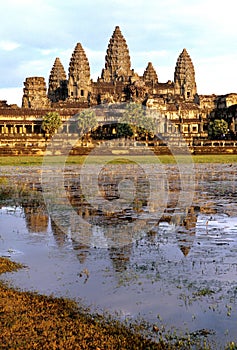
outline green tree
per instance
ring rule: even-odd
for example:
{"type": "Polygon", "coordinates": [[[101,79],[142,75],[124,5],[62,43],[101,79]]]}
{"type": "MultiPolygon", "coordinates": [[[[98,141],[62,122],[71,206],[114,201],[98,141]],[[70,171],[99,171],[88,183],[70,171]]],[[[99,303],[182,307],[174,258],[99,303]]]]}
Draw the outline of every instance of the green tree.
{"type": "Polygon", "coordinates": [[[208,134],[210,139],[220,139],[225,137],[225,136],[228,132],[228,123],[223,119],[215,119],[215,120],[210,122],[209,125],[208,130],[208,134]]]}
{"type": "Polygon", "coordinates": [[[154,135],[156,128],[156,124],[155,119],[141,104],[131,103],[127,105],[123,114],[119,121],[119,123],[125,123],[129,125],[133,133],[134,137],[136,133],[139,137],[145,136],[147,140],[148,136],[154,136],[154,135]]]}
{"type": "Polygon", "coordinates": [[[86,135],[92,131],[90,130],[92,130],[98,126],[98,122],[94,111],[93,111],[89,109],[88,110],[84,110],[78,114],[77,118],[77,122],[80,135],[82,138],[85,134],[86,135]]]}
{"type": "Polygon", "coordinates": [[[130,125],[126,123],[118,123],[116,128],[117,134],[116,132],[116,137],[120,138],[123,137],[129,137],[133,136],[133,131],[130,125]]]}
{"type": "Polygon", "coordinates": [[[61,125],[62,125],[62,121],[60,115],[56,112],[50,112],[43,116],[43,119],[41,127],[44,132],[51,135],[56,132],[61,125]]]}

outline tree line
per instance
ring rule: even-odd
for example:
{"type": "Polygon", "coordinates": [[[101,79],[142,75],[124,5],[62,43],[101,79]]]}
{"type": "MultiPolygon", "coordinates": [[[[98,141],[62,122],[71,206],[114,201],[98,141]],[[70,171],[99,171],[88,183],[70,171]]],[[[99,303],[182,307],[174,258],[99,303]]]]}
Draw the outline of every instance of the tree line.
{"type": "MultiPolygon", "coordinates": [[[[141,104],[132,103],[127,105],[118,123],[99,125],[96,116],[95,111],[90,109],[85,109],[77,115],[77,119],[74,130],[83,138],[90,138],[96,140],[101,139],[128,138],[140,140],[150,140],[155,137],[156,125],[156,118],[147,112],[141,104]]],[[[58,112],[50,112],[43,116],[41,128],[44,133],[46,138],[50,137],[59,130],[62,125],[62,119],[58,112]]],[[[221,118],[217,118],[209,122],[208,129],[208,138],[213,140],[218,139],[225,139],[229,132],[228,122],[221,118]]]]}

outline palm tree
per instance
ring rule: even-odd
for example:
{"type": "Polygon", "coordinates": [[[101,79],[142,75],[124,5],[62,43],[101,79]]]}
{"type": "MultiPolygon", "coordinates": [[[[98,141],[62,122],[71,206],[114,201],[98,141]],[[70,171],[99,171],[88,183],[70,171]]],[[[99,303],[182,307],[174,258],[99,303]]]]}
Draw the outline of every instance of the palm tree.
{"type": "Polygon", "coordinates": [[[79,133],[81,138],[85,138],[85,134],[87,139],[89,135],[90,137],[90,132],[98,126],[98,122],[94,111],[89,109],[88,110],[84,110],[77,115],[77,121],[79,133]]]}

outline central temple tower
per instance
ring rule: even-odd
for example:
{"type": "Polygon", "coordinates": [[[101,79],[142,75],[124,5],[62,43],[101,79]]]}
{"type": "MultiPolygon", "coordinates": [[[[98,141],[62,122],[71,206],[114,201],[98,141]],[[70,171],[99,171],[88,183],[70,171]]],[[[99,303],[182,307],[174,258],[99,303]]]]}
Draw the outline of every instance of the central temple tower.
{"type": "Polygon", "coordinates": [[[107,52],[105,59],[105,67],[102,71],[101,79],[105,82],[120,81],[124,82],[128,81],[128,77],[132,76],[131,65],[128,47],[126,41],[121,32],[119,26],[116,26],[108,45],[107,52]]]}

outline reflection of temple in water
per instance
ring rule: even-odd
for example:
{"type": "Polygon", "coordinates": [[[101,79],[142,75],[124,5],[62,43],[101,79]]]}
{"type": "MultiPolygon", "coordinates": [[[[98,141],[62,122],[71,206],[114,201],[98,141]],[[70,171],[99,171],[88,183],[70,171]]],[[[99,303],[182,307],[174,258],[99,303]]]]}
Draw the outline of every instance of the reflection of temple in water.
{"type": "Polygon", "coordinates": [[[26,224],[27,228],[30,233],[37,233],[41,232],[42,233],[46,233],[48,228],[49,218],[47,213],[44,208],[27,207],[23,207],[24,211],[26,224]]]}
{"type": "Polygon", "coordinates": [[[110,247],[109,250],[109,256],[112,262],[114,270],[117,272],[122,272],[127,269],[127,266],[130,260],[130,257],[132,253],[132,244],[121,247],[110,247]]]}
{"type": "Polygon", "coordinates": [[[52,218],[51,219],[51,229],[54,236],[54,238],[56,242],[59,247],[64,245],[66,243],[67,239],[67,237],[64,231],[54,222],[52,218]]]}
{"type": "MultiPolygon", "coordinates": [[[[49,217],[43,197],[40,192],[33,189],[31,194],[21,204],[29,233],[46,233],[50,226],[56,243],[60,247],[70,245],[75,252],[80,264],[84,264],[93,252],[95,240],[95,232],[91,231],[91,226],[96,226],[103,235],[102,239],[114,271],[121,273],[129,269],[133,261],[134,247],[134,238],[131,229],[136,220],[136,215],[142,214],[149,205],[149,198],[150,192],[149,179],[144,171],[134,164],[107,164],[101,168],[98,179],[101,198],[112,206],[119,200],[123,200],[129,204],[119,211],[105,211],[99,202],[96,207],[89,202],[82,190],[79,176],[75,177],[74,173],[67,174],[68,178],[65,182],[65,189],[69,202],[74,209],[77,216],[87,222],[88,226],[81,228],[79,220],[73,220],[68,213],[60,212],[62,227],[55,221],[53,216],[49,217]],[[121,231],[127,234],[120,235],[121,231]],[[127,194],[123,199],[123,193],[127,194]]],[[[146,230],[146,220],[139,222],[141,230],[143,224],[145,233],[144,237],[148,244],[162,244],[166,238],[180,250],[185,257],[189,255],[196,238],[196,226],[199,213],[208,219],[213,215],[220,213],[230,216],[237,215],[236,194],[236,168],[227,168],[227,164],[220,167],[210,165],[210,171],[207,172],[205,166],[199,166],[197,190],[193,203],[186,210],[179,213],[177,209],[181,184],[174,165],[170,165],[168,175],[168,197],[165,209],[162,215],[151,230],[146,230]],[[225,202],[225,196],[229,200],[225,202]],[[174,231],[169,230],[174,227],[174,231]]],[[[155,255],[160,252],[155,250],[155,255]]],[[[205,221],[203,225],[205,231],[205,221]]]]}
{"type": "MultiPolygon", "coordinates": [[[[89,248],[95,246],[95,232],[91,231],[91,226],[96,226],[109,250],[109,254],[112,260],[115,269],[126,268],[131,250],[123,247],[130,247],[134,239],[132,228],[137,222],[138,229],[144,230],[151,241],[159,231],[159,224],[164,222],[175,227],[175,239],[180,249],[186,257],[189,253],[195,238],[198,213],[210,215],[215,214],[220,210],[228,215],[233,215],[233,204],[222,206],[223,195],[231,193],[235,194],[236,181],[229,182],[230,170],[223,166],[223,171],[218,170],[212,165],[208,173],[202,169],[198,174],[198,191],[203,195],[195,197],[194,204],[179,213],[177,209],[181,187],[181,181],[175,165],[170,165],[167,173],[168,181],[168,195],[167,202],[162,215],[155,223],[153,233],[149,230],[146,231],[146,220],[137,221],[135,216],[144,213],[149,206],[150,194],[149,178],[140,165],[132,162],[124,164],[113,164],[107,163],[101,167],[97,180],[100,198],[113,207],[120,200],[125,202],[125,206],[121,206],[121,211],[105,210],[99,201],[96,206],[89,201],[81,189],[80,176],[76,176],[72,173],[68,173],[65,183],[65,191],[70,204],[74,209],[76,216],[83,219],[88,225],[81,229],[80,223],[76,218],[72,219],[69,214],[60,213],[61,220],[65,226],[61,226],[51,217],[51,227],[57,244],[62,247],[68,240],[68,226],[72,234],[73,248],[78,251],[78,256],[81,263],[85,261],[89,253],[89,248]],[[215,185],[220,181],[227,186],[218,187],[214,193],[206,191],[206,185],[209,181],[215,185]],[[219,208],[215,204],[217,198],[220,198],[219,208]]],[[[49,219],[43,199],[36,196],[36,201],[33,195],[33,201],[23,205],[26,222],[29,232],[46,232],[49,224],[49,219]]],[[[233,175],[235,181],[235,172],[233,168],[233,175]]]]}
{"type": "MultiPolygon", "coordinates": [[[[78,178],[67,179],[67,183],[66,190],[70,203],[76,211],[79,217],[83,218],[89,225],[81,231],[78,223],[73,224],[72,232],[74,232],[73,239],[75,238],[77,249],[81,251],[83,261],[88,252],[87,247],[93,246],[93,234],[89,227],[91,225],[97,225],[101,230],[107,243],[110,248],[110,256],[113,261],[114,269],[125,268],[126,264],[129,259],[130,249],[125,250],[125,247],[130,247],[133,241],[133,226],[137,224],[140,230],[146,231],[147,220],[138,221],[135,215],[141,214],[149,204],[150,189],[149,182],[146,173],[137,168],[134,164],[117,165],[106,164],[100,172],[98,181],[101,198],[111,204],[111,208],[117,200],[121,198],[120,185],[124,180],[133,183],[131,200],[128,207],[119,211],[105,211],[98,201],[97,207],[89,202],[83,192],[78,178]],[[119,266],[123,262],[124,267],[119,266]],[[123,167],[127,168],[125,173],[123,167]]],[[[180,178],[171,174],[168,201],[163,213],[156,221],[155,226],[164,221],[176,227],[176,239],[181,250],[184,255],[188,254],[191,248],[194,238],[197,219],[197,207],[186,208],[186,212],[182,213],[175,212],[178,203],[180,190],[180,178]]],[[[129,187],[124,190],[129,192],[129,187]]],[[[157,201],[159,203],[159,197],[157,201]]]]}
{"type": "Polygon", "coordinates": [[[195,211],[195,207],[190,207],[185,217],[182,221],[180,227],[176,236],[177,238],[178,244],[182,253],[186,256],[188,255],[192,246],[194,240],[196,227],[197,219],[197,211],[195,211]]]}
{"type": "Polygon", "coordinates": [[[85,263],[87,257],[90,253],[90,247],[86,245],[81,244],[76,242],[73,242],[73,248],[76,252],[77,253],[77,257],[81,264],[85,263]]]}
{"type": "MultiPolygon", "coordinates": [[[[83,194],[80,184],[80,178],[73,177],[67,180],[66,193],[70,203],[76,212],[75,221],[66,213],[65,218],[63,212],[59,213],[63,224],[61,226],[51,217],[50,223],[56,244],[60,246],[67,244],[69,238],[73,244],[73,249],[77,251],[77,255],[80,262],[84,263],[90,251],[90,247],[94,246],[94,232],[91,231],[91,225],[97,227],[104,235],[103,239],[107,244],[109,255],[112,261],[114,269],[118,271],[125,270],[132,252],[132,243],[134,239],[132,228],[137,224],[136,229],[140,229],[146,231],[146,220],[137,221],[132,215],[137,215],[143,212],[149,204],[149,182],[145,173],[132,164],[126,164],[127,170],[126,174],[123,173],[123,166],[115,166],[115,169],[109,165],[102,168],[99,177],[99,188],[103,199],[108,202],[114,203],[114,200],[121,198],[121,189],[120,184],[125,182],[125,191],[129,192],[126,182],[127,180],[129,185],[133,182],[132,197],[127,196],[130,202],[124,209],[117,212],[104,212],[99,205],[96,207],[91,205],[83,194]],[[81,228],[77,217],[82,218],[89,224],[81,228]],[[67,233],[70,231],[70,238],[67,233]]],[[[170,187],[168,202],[163,214],[156,223],[157,228],[162,221],[164,221],[176,227],[176,240],[180,249],[184,255],[188,254],[191,248],[195,235],[195,229],[199,208],[195,207],[188,208],[186,212],[181,215],[175,212],[178,200],[180,183],[172,178],[172,187],[170,187]]],[[[24,210],[26,223],[29,232],[47,232],[49,222],[49,218],[43,198],[40,194],[36,201],[25,203],[22,205],[24,210]]],[[[205,207],[200,209],[205,211],[205,207]]]]}

